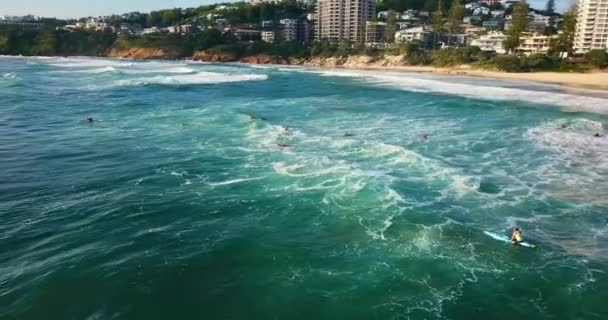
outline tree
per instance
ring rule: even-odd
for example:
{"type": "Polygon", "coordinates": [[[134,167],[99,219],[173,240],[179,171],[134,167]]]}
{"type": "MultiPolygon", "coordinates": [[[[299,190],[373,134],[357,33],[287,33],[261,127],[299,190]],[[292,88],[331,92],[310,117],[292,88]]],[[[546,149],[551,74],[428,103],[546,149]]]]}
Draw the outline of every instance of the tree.
{"type": "Polygon", "coordinates": [[[555,26],[555,0],[548,0],[546,6],[546,13],[550,15],[549,20],[549,24],[545,29],[545,33],[546,35],[550,35],[555,34],[556,31],[555,26]]]}
{"type": "Polygon", "coordinates": [[[589,51],[585,56],[585,59],[588,63],[597,68],[603,68],[607,66],[608,66],[608,54],[606,50],[598,49],[597,49],[589,51]]]}
{"type": "Polygon", "coordinates": [[[46,56],[47,55],[53,55],[56,49],[57,41],[55,33],[48,31],[43,31],[36,36],[35,40],[35,44],[33,48],[31,53],[34,55],[46,56]]]}
{"type": "Polygon", "coordinates": [[[387,12],[386,25],[384,36],[384,39],[386,43],[392,43],[394,42],[394,38],[396,31],[396,18],[397,14],[394,10],[390,10],[387,12]]]}
{"type": "Polygon", "coordinates": [[[557,39],[552,44],[550,52],[553,54],[557,54],[561,56],[565,55],[570,56],[573,52],[573,48],[577,21],[576,12],[576,8],[571,8],[563,15],[562,31],[559,35],[557,39]]]}
{"type": "Polygon", "coordinates": [[[9,36],[8,34],[0,34],[0,54],[8,54],[10,49],[9,36]]]}
{"type": "Polygon", "coordinates": [[[511,25],[507,33],[507,38],[504,44],[507,52],[512,52],[519,46],[521,34],[526,30],[528,22],[527,17],[528,5],[525,1],[521,1],[514,6],[512,16],[511,25]]]}
{"type": "MultiPolygon", "coordinates": [[[[458,33],[460,30],[460,25],[464,16],[465,10],[464,6],[462,5],[460,0],[453,0],[450,8],[448,14],[448,18],[447,29],[450,34],[458,33]]],[[[448,36],[448,44],[449,44],[451,36],[448,36]]]]}
{"type": "Polygon", "coordinates": [[[435,48],[437,42],[437,38],[444,28],[444,20],[443,22],[444,14],[442,4],[442,0],[438,0],[437,5],[437,9],[431,15],[431,24],[433,28],[433,31],[435,35],[435,39],[433,44],[433,48],[435,48]]]}

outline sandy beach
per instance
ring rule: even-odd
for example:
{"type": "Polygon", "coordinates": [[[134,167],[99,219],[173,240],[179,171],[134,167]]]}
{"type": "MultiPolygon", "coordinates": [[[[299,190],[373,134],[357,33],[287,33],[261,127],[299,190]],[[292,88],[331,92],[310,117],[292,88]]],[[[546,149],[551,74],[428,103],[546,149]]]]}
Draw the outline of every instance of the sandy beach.
{"type": "Polygon", "coordinates": [[[374,61],[371,57],[363,56],[352,56],[343,60],[333,58],[317,59],[300,64],[309,67],[350,69],[361,70],[372,70],[396,72],[412,72],[435,73],[445,75],[453,75],[470,76],[519,81],[530,81],[549,84],[560,85],[569,87],[608,90],[608,71],[578,72],[524,72],[518,73],[480,69],[476,69],[468,65],[464,65],[456,67],[443,68],[430,66],[405,66],[401,64],[402,56],[388,56],[378,61],[374,61]]]}
{"type": "Polygon", "coordinates": [[[608,90],[608,72],[599,71],[587,73],[534,72],[524,73],[517,73],[476,69],[464,67],[458,68],[441,68],[426,66],[392,66],[388,67],[372,65],[366,66],[357,66],[349,65],[347,66],[335,66],[338,68],[366,70],[371,70],[401,72],[412,72],[435,73],[445,75],[461,75],[509,80],[528,81],[567,86],[592,89],[608,90]]]}

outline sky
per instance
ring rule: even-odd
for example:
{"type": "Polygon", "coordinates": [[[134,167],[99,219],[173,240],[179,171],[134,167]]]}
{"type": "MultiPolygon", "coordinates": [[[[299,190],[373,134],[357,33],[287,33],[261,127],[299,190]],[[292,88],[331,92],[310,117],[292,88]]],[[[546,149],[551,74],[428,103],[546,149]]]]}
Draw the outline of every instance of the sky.
{"type": "Polygon", "coordinates": [[[66,18],[75,18],[91,16],[100,16],[112,14],[120,14],[134,11],[147,12],[159,9],[196,7],[202,5],[220,2],[230,2],[230,0],[126,0],[0,0],[0,16],[7,15],[19,15],[32,14],[36,16],[66,18]]]}
{"type": "MultiPolygon", "coordinates": [[[[119,0],[0,0],[0,16],[7,15],[19,15],[32,14],[37,16],[67,18],[76,18],[90,16],[98,16],[112,14],[120,14],[134,11],[147,12],[158,9],[196,7],[202,5],[218,2],[228,2],[231,0],[119,0]]],[[[556,4],[558,11],[562,11],[571,4],[573,0],[556,0],[556,4]]],[[[530,5],[535,8],[544,9],[546,0],[529,0],[530,5]]]]}

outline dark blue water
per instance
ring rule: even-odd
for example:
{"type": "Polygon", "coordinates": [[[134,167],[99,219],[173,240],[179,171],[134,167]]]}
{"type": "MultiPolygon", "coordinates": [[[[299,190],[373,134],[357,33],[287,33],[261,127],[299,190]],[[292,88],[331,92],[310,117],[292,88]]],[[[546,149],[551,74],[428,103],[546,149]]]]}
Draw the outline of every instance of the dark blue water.
{"type": "Polygon", "coordinates": [[[0,319],[478,319],[608,319],[608,138],[593,138],[608,122],[608,98],[597,92],[564,92],[561,87],[431,75],[207,65],[180,62],[0,57],[0,319]],[[483,235],[484,229],[507,235],[514,226],[521,227],[525,238],[539,248],[514,247],[483,235]]]}

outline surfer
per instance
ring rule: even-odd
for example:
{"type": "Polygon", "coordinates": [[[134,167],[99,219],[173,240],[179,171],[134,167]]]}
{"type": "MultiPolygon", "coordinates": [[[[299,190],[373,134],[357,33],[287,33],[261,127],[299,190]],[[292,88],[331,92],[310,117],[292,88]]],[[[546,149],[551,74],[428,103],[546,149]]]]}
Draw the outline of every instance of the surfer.
{"type": "Polygon", "coordinates": [[[513,230],[512,234],[511,239],[512,244],[517,244],[523,241],[522,233],[520,229],[517,227],[513,230]]]}
{"type": "Polygon", "coordinates": [[[424,134],[423,137],[424,140],[428,140],[429,138],[428,134],[424,134]]]}
{"type": "Polygon", "coordinates": [[[561,128],[563,129],[567,128],[567,123],[563,123],[562,125],[561,123],[561,128]]]}
{"type": "Polygon", "coordinates": [[[602,134],[598,133],[595,133],[593,136],[597,138],[602,137],[602,134]]]}
{"type": "Polygon", "coordinates": [[[286,132],[288,132],[290,130],[289,127],[285,126],[283,126],[283,130],[286,132]]]}
{"type": "Polygon", "coordinates": [[[290,147],[290,145],[286,144],[279,143],[278,145],[277,143],[277,146],[282,148],[286,147],[290,147]]]}
{"type": "Polygon", "coordinates": [[[95,120],[91,117],[87,117],[86,120],[86,122],[91,123],[95,122],[93,121],[95,120]]]}
{"type": "Polygon", "coordinates": [[[348,132],[344,134],[344,137],[352,137],[355,135],[353,134],[348,132]]]}

